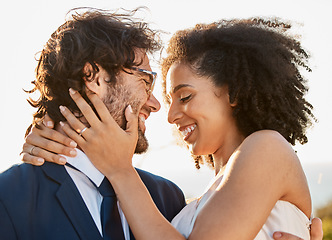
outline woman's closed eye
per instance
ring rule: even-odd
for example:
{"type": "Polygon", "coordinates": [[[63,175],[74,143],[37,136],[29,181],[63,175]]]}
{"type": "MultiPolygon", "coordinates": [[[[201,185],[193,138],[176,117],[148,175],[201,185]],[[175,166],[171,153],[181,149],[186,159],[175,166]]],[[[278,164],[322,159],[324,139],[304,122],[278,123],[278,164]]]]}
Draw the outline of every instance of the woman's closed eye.
{"type": "Polygon", "coordinates": [[[180,102],[184,103],[189,101],[191,99],[192,95],[193,94],[189,94],[189,95],[184,96],[186,97],[181,97],[180,100],[180,102]]]}

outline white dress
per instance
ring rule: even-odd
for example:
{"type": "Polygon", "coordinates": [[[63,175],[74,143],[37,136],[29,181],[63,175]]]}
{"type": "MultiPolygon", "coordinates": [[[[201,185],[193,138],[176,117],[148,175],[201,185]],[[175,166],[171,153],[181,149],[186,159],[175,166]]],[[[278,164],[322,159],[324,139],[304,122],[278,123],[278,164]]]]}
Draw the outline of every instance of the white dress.
{"type": "MultiPolygon", "coordinates": [[[[305,240],[310,240],[309,226],[311,222],[304,213],[300,210],[294,205],[288,202],[279,200],[275,205],[270,214],[267,220],[260,231],[254,239],[257,240],[265,240],[269,239],[273,240],[272,236],[275,231],[281,231],[293,234],[305,240]]],[[[221,180],[221,177],[212,184],[212,185],[204,194],[200,200],[197,199],[191,202],[185,207],[182,210],[171,222],[174,227],[185,237],[188,238],[192,230],[197,216],[200,211],[207,201],[212,195],[219,184],[221,180]]]]}

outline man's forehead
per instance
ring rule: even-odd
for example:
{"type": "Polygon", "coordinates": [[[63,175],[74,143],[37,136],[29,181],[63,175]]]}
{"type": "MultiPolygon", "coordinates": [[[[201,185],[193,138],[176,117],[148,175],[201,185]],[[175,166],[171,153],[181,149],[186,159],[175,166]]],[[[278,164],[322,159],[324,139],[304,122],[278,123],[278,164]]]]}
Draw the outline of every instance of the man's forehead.
{"type": "Polygon", "coordinates": [[[149,61],[149,60],[148,56],[145,51],[141,49],[137,49],[136,51],[135,49],[135,62],[138,62],[142,64],[138,65],[139,68],[147,70],[152,71],[149,61]]]}

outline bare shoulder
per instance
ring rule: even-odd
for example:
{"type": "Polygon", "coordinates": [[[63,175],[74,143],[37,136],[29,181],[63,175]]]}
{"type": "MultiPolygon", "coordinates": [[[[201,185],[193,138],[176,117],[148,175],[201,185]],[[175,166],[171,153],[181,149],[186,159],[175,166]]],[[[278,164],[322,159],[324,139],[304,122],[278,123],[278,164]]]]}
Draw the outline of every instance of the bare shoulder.
{"type": "Polygon", "coordinates": [[[276,147],[280,146],[285,145],[289,146],[290,145],[287,141],[279,132],[272,130],[259,130],[261,131],[257,131],[248,136],[245,140],[245,142],[250,142],[262,144],[267,146],[272,145],[272,146],[276,144],[277,144],[276,147]]]}
{"type": "Polygon", "coordinates": [[[281,134],[276,131],[270,130],[262,130],[251,134],[245,139],[239,148],[240,151],[243,151],[256,160],[253,161],[261,161],[278,164],[286,164],[287,162],[298,161],[297,155],[291,145],[281,134]]]}
{"type": "MultiPolygon", "coordinates": [[[[280,192],[279,198],[280,197],[290,191],[287,186],[294,186],[293,182],[295,181],[297,176],[303,176],[303,170],[297,155],[291,145],[280,133],[270,130],[261,130],[263,131],[258,131],[248,136],[230,158],[227,170],[231,170],[233,174],[235,173],[234,177],[238,177],[239,175],[246,176],[246,179],[251,179],[259,184],[262,181],[270,182],[269,187],[273,188],[273,186],[280,192]]],[[[301,178],[303,183],[305,179],[301,178]]]]}
{"type": "Polygon", "coordinates": [[[269,180],[269,175],[274,180],[270,182],[270,187],[273,188],[280,193],[280,199],[293,203],[308,215],[310,215],[311,209],[311,204],[310,195],[305,175],[299,159],[291,144],[278,132],[270,130],[262,130],[252,134],[245,139],[237,151],[241,153],[238,157],[243,166],[247,171],[251,171],[251,177],[259,176],[262,179],[269,180]]]}
{"type": "Polygon", "coordinates": [[[227,163],[226,170],[227,173],[238,173],[235,175],[245,175],[249,178],[256,178],[256,176],[265,177],[267,180],[273,177],[276,184],[281,184],[276,179],[284,180],[290,172],[302,171],[302,169],[297,156],[290,143],[278,132],[271,130],[261,130],[249,135],[232,155],[227,163]]]}

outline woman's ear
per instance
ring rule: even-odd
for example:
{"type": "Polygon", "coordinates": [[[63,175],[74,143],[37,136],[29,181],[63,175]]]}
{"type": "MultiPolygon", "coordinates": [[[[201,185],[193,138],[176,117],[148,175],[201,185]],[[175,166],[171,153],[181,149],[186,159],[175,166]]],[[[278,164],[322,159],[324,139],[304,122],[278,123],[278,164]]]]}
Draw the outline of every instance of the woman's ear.
{"type": "Polygon", "coordinates": [[[237,106],[237,102],[235,101],[229,105],[232,107],[233,107],[237,106]]]}
{"type": "Polygon", "coordinates": [[[225,86],[221,87],[221,91],[222,93],[220,94],[226,94],[226,96],[228,100],[230,106],[233,107],[237,106],[237,100],[235,96],[235,98],[231,98],[229,94],[229,88],[226,84],[225,86]]]}
{"type": "Polygon", "coordinates": [[[230,97],[228,92],[228,97],[230,106],[233,107],[237,106],[237,99],[236,98],[232,99],[230,97]]]}

